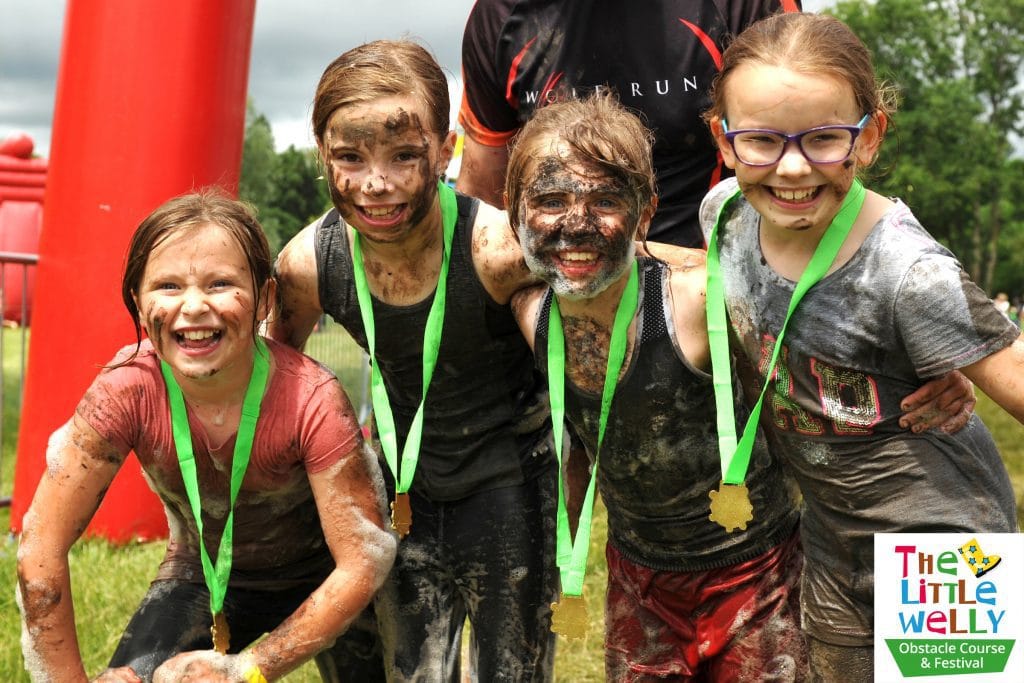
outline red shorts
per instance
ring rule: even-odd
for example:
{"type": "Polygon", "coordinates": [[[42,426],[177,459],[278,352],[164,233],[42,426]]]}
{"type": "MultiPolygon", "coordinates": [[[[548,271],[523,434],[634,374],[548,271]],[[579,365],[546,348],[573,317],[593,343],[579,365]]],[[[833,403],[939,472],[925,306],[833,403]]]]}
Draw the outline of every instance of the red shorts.
{"type": "Polygon", "coordinates": [[[683,681],[804,681],[808,676],[807,648],[800,627],[799,604],[799,582],[803,559],[797,532],[787,540],[756,558],[735,565],[699,572],[670,572],[651,570],[628,561],[610,544],[605,548],[609,575],[606,608],[605,661],[608,682],[683,681]]]}

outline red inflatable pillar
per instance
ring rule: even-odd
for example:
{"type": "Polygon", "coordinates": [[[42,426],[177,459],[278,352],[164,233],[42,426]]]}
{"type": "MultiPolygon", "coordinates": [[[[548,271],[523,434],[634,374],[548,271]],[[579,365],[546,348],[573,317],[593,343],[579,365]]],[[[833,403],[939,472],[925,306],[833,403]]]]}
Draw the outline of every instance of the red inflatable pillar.
{"type": "MultiPolygon", "coordinates": [[[[171,2],[140,2],[136,0],[68,0],[66,11],[40,251],[11,519],[13,530],[18,531],[44,467],[48,436],[72,416],[76,404],[102,365],[109,361],[117,349],[135,339],[131,324],[120,298],[120,277],[129,237],[142,218],[170,197],[214,183],[237,188],[243,137],[249,59],[256,0],[175,0],[171,2]]],[[[132,456],[115,480],[87,532],[117,541],[165,535],[166,523],[160,504],[147,487],[132,456]]]]}

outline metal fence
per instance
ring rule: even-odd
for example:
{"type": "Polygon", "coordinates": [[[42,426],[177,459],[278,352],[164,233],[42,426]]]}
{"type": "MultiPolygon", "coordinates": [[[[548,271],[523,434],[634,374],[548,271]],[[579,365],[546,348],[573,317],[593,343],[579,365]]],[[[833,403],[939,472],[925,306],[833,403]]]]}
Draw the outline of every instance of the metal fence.
{"type": "Polygon", "coordinates": [[[2,478],[9,476],[13,477],[13,462],[17,441],[17,425],[19,420],[26,365],[28,339],[31,311],[30,301],[31,277],[38,262],[38,254],[0,252],[0,303],[3,307],[3,326],[0,330],[0,370],[2,374],[0,381],[0,493],[0,507],[9,507],[12,482],[2,478]],[[10,348],[12,344],[18,346],[14,351],[10,348]]]}

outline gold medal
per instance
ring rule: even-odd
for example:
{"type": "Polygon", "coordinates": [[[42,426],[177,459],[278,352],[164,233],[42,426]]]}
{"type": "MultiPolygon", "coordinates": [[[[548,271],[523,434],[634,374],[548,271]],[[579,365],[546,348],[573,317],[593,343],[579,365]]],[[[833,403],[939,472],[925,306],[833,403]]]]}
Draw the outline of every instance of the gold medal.
{"type": "Polygon", "coordinates": [[[409,534],[411,527],[411,521],[412,513],[408,493],[397,493],[394,501],[390,504],[391,510],[391,521],[392,527],[398,534],[401,539],[409,534]]]}
{"type": "Polygon", "coordinates": [[[730,533],[736,529],[746,530],[747,522],[753,520],[752,508],[747,487],[743,484],[733,485],[722,482],[718,490],[708,492],[711,500],[709,520],[717,523],[730,533]]]}
{"type": "Polygon", "coordinates": [[[226,654],[229,648],[230,632],[226,618],[223,612],[218,612],[213,615],[213,622],[211,628],[211,633],[214,650],[222,654],[226,654]]]}
{"type": "Polygon", "coordinates": [[[576,596],[562,594],[559,601],[551,604],[552,614],[551,631],[570,639],[583,639],[589,627],[589,621],[585,602],[582,596],[576,596]]]}

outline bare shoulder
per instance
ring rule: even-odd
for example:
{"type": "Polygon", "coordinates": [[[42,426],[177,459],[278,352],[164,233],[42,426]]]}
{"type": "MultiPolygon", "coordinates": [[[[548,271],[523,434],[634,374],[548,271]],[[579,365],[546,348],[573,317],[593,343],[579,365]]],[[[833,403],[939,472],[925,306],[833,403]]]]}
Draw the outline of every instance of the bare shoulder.
{"type": "Polygon", "coordinates": [[[647,254],[665,262],[670,266],[682,269],[697,268],[704,269],[706,262],[706,254],[705,250],[684,247],[652,241],[648,241],[643,246],[647,254]]]}
{"type": "Polygon", "coordinates": [[[514,292],[538,281],[531,274],[525,263],[517,237],[509,224],[507,214],[502,210],[481,201],[473,228],[472,253],[474,265],[482,283],[492,297],[500,303],[507,303],[514,292]]]}
{"type": "Polygon", "coordinates": [[[305,228],[289,241],[281,251],[275,264],[275,277],[277,281],[277,304],[269,322],[269,333],[271,337],[301,350],[305,341],[322,312],[320,305],[318,275],[314,245],[317,221],[305,228]]]}
{"type": "Polygon", "coordinates": [[[308,276],[311,272],[315,279],[316,271],[314,241],[318,220],[304,228],[289,241],[281,250],[275,264],[275,273],[279,278],[284,274],[290,277],[299,276],[308,276]]]}
{"type": "Polygon", "coordinates": [[[678,247],[671,247],[675,252],[671,261],[666,260],[670,272],[669,281],[674,304],[674,313],[678,316],[682,315],[688,317],[694,314],[694,309],[698,309],[703,319],[704,304],[706,296],[706,254],[701,250],[678,247]]]}

